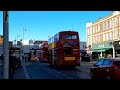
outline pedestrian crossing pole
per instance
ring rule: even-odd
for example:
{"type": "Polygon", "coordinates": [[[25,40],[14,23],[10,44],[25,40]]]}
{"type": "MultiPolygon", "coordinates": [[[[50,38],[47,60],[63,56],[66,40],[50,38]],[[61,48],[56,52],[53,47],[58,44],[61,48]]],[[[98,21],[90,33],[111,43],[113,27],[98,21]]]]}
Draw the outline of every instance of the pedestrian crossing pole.
{"type": "Polygon", "coordinates": [[[114,42],[112,42],[112,46],[113,52],[113,58],[115,58],[115,51],[114,42]]]}
{"type": "Polygon", "coordinates": [[[3,79],[9,79],[9,32],[8,28],[9,30],[8,17],[8,11],[3,11],[3,61],[4,59],[3,66],[3,79]]]}

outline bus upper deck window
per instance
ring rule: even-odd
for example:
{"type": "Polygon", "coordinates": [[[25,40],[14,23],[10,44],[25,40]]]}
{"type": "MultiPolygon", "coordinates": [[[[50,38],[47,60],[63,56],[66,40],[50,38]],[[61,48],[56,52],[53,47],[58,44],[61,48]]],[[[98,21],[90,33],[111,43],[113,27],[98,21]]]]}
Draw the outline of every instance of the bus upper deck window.
{"type": "Polygon", "coordinates": [[[62,39],[77,39],[77,36],[75,35],[62,35],[62,39]]]}

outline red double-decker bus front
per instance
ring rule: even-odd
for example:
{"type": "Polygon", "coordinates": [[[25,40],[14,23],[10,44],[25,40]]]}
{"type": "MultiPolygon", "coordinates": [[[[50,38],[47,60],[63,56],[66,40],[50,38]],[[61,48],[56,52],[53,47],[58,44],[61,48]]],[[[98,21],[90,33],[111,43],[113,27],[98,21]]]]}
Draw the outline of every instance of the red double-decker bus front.
{"type": "Polygon", "coordinates": [[[59,67],[60,66],[79,66],[80,64],[80,50],[79,37],[78,32],[72,31],[63,31],[61,32],[60,32],[56,35],[54,36],[54,40],[52,44],[54,45],[53,49],[52,49],[50,57],[51,56],[52,56],[50,62],[51,65],[54,65],[59,67]]]}
{"type": "Polygon", "coordinates": [[[40,47],[40,61],[43,61],[48,62],[48,42],[46,41],[47,42],[43,42],[40,47]]]}

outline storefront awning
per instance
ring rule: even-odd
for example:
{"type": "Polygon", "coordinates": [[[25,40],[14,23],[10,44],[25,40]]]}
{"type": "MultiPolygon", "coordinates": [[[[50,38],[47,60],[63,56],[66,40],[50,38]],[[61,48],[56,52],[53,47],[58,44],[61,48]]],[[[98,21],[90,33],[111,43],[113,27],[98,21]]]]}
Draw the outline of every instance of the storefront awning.
{"type": "Polygon", "coordinates": [[[111,48],[103,48],[101,49],[92,49],[89,51],[96,52],[103,52],[110,49],[111,48]]]}

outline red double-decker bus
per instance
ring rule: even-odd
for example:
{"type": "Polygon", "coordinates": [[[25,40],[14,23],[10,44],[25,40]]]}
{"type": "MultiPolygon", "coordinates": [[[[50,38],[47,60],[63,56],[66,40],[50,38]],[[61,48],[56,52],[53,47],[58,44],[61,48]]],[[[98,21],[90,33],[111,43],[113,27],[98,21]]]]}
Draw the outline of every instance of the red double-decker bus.
{"type": "Polygon", "coordinates": [[[40,61],[43,61],[48,62],[48,41],[45,41],[41,44],[40,49],[40,61]]]}
{"type": "Polygon", "coordinates": [[[49,46],[48,48],[49,54],[49,61],[50,65],[59,67],[62,66],[73,66],[71,67],[79,66],[80,64],[80,45],[79,36],[78,32],[74,31],[62,31],[58,33],[57,34],[50,38],[49,38],[48,42],[49,46]]]}

